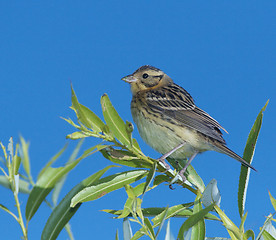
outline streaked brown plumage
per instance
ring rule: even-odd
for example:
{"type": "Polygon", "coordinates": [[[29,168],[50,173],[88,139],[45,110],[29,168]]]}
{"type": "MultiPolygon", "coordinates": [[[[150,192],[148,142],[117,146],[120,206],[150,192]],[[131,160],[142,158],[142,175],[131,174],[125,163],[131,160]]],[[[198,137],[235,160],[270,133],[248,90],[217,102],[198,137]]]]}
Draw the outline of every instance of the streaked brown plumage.
{"type": "MultiPolygon", "coordinates": [[[[131,103],[131,110],[134,121],[142,138],[153,148],[162,154],[177,159],[190,158],[191,161],[197,154],[208,150],[212,150],[226,154],[242,163],[242,164],[255,170],[253,167],[233,151],[226,147],[226,143],[222,136],[220,129],[226,130],[214,119],[207,113],[196,106],[192,97],[187,91],[173,82],[171,78],[159,69],[148,65],[145,65],[136,70],[134,73],[123,78],[124,81],[130,83],[133,96],[131,103]],[[177,146],[181,147],[176,150],[177,146]]],[[[182,171],[183,174],[187,166],[182,171]]]]}

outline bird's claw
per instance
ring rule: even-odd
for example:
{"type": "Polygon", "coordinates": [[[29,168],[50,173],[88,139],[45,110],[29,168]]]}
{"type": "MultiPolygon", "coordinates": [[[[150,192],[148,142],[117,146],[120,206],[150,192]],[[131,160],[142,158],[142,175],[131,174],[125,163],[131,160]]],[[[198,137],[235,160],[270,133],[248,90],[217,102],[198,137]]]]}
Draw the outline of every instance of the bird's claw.
{"type": "Polygon", "coordinates": [[[165,172],[169,170],[170,169],[170,165],[166,163],[165,159],[161,157],[156,160],[160,162],[163,164],[166,169],[166,171],[165,172]]]}

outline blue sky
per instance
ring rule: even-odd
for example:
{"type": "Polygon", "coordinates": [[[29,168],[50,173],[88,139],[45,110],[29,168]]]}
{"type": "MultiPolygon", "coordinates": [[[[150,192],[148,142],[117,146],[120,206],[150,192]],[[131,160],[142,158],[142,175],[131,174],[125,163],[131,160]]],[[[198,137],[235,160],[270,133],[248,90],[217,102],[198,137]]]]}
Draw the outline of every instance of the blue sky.
{"type": "MultiPolygon", "coordinates": [[[[276,1],[270,1],[177,1],[82,1],[78,3],[71,1],[28,1],[1,1],[0,6],[0,79],[1,83],[0,106],[0,139],[6,146],[11,135],[17,142],[20,134],[31,142],[30,149],[32,172],[35,178],[42,167],[65,143],[69,141],[68,151],[56,166],[63,164],[76,143],[65,139],[66,135],[75,130],[59,117],[74,118],[74,114],[70,109],[70,80],[73,85],[80,102],[101,116],[100,96],[106,92],[121,116],[126,120],[132,120],[130,109],[131,93],[128,85],[120,80],[124,76],[131,73],[142,65],[149,64],[164,70],[175,82],[185,88],[193,97],[198,105],[221,123],[229,133],[225,138],[229,147],[242,155],[248,134],[258,113],[269,98],[270,102],[266,111],[255,154],[253,164],[258,172],[252,172],[249,184],[246,208],[248,215],[246,227],[257,231],[267,216],[273,209],[269,201],[268,190],[276,197],[276,191],[274,175],[276,165],[274,156],[276,111],[274,100],[276,89],[275,83],[276,71],[275,65],[276,59],[276,1]]],[[[240,165],[229,157],[215,152],[208,152],[197,157],[193,165],[206,184],[213,178],[217,179],[222,198],[221,207],[235,223],[239,226],[239,216],[237,208],[237,191],[240,165]]],[[[123,208],[122,199],[127,197],[124,191],[117,191],[99,200],[83,205],[71,221],[72,229],[76,239],[85,239],[93,233],[94,239],[113,239],[118,228],[122,240],[121,221],[111,219],[109,215],[98,211],[105,208],[123,208]]],[[[172,205],[192,201],[194,197],[179,186],[173,192],[165,185],[145,196],[143,207],[172,205]]],[[[99,154],[95,154],[82,162],[69,176],[65,187],[61,194],[63,196],[75,185],[88,176],[111,163],[99,154]]],[[[9,216],[1,210],[0,215],[1,239],[17,239],[21,234],[19,225],[9,216]]],[[[43,227],[50,213],[49,209],[44,205],[30,222],[29,231],[29,239],[39,239],[43,227]]],[[[207,237],[228,236],[221,224],[207,223],[207,237]]],[[[13,199],[9,191],[0,186],[0,203],[8,206],[13,210],[13,199]]],[[[145,153],[153,157],[161,156],[144,144],[135,128],[134,134],[145,153]]],[[[95,139],[86,139],[83,150],[99,142],[95,139]]],[[[172,222],[175,237],[182,220],[178,219],[172,222]]],[[[22,195],[21,202],[25,207],[26,196],[22,195]]],[[[66,233],[62,233],[59,239],[66,239],[66,233]]]]}

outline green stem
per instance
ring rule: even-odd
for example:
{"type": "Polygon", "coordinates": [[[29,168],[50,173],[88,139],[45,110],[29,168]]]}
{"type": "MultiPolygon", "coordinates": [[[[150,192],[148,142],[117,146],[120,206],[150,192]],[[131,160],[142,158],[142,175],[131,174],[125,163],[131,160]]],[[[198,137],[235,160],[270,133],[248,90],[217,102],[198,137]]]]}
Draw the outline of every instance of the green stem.
{"type": "Polygon", "coordinates": [[[22,215],[19,201],[18,196],[16,192],[14,192],[14,196],[15,200],[18,213],[18,218],[17,220],[20,225],[21,228],[23,233],[24,240],[27,240],[28,239],[27,234],[27,229],[25,227],[22,215]]]}

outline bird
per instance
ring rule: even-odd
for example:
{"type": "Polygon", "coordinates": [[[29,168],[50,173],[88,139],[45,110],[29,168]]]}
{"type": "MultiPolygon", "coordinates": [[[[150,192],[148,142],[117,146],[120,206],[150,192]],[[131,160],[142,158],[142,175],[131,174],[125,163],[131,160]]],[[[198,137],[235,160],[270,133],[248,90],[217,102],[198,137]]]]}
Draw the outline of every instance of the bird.
{"type": "Polygon", "coordinates": [[[162,155],[158,160],[164,164],[167,169],[171,168],[164,160],[169,157],[175,160],[188,159],[185,166],[180,170],[179,175],[186,181],[184,174],[187,168],[197,154],[207,151],[214,151],[225,154],[240,162],[243,165],[256,171],[256,169],[236,153],[227,147],[221,130],[227,132],[218,122],[207,113],[195,105],[195,102],[191,95],[183,88],[175,83],[168,75],[158,68],[148,65],[143,65],[131,74],[122,78],[122,80],[130,84],[132,94],[131,107],[132,116],[141,137],[146,143],[162,155]]]}

